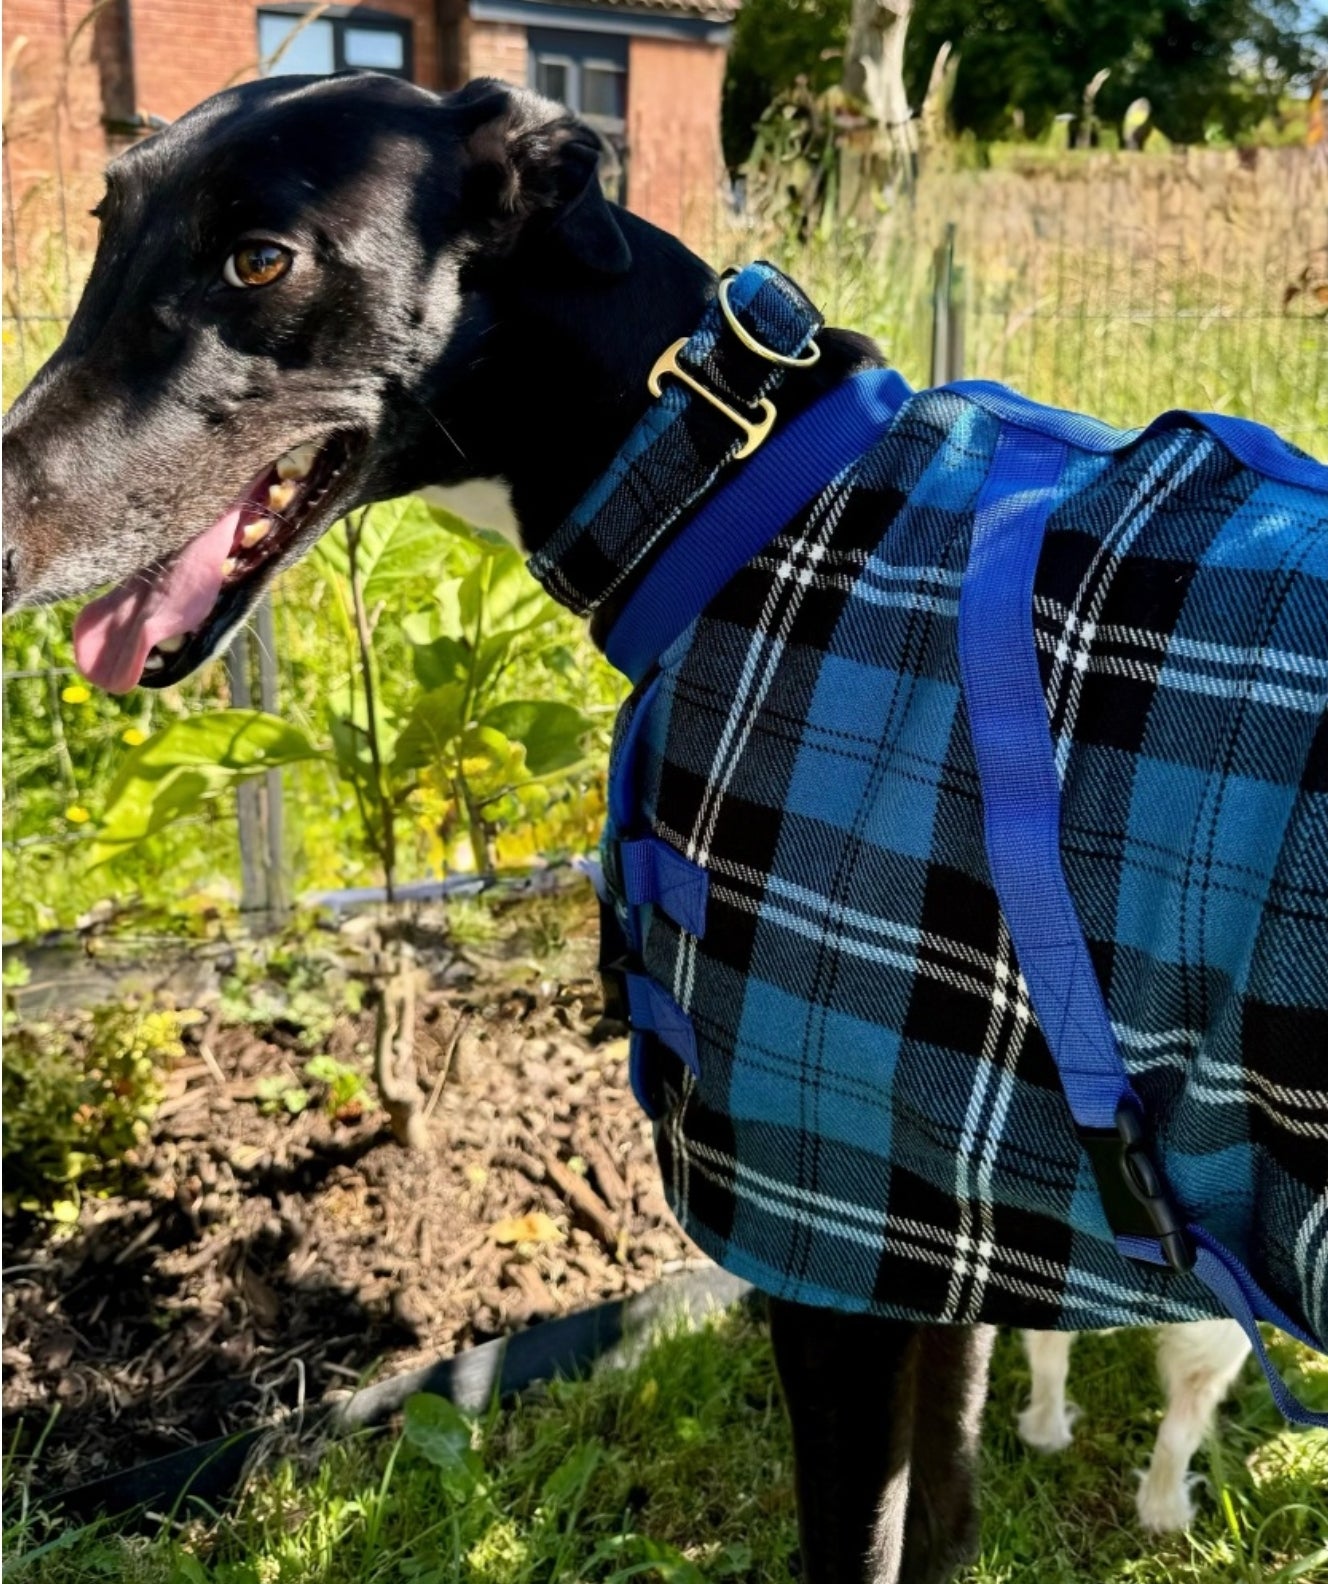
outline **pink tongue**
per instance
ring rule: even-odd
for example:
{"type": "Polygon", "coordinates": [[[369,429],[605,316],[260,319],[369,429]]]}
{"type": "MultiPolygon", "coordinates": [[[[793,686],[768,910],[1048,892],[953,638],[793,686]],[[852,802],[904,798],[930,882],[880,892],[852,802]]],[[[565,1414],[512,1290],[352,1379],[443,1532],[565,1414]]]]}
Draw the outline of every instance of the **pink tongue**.
{"type": "Polygon", "coordinates": [[[204,621],[218,598],[223,581],[222,562],[229,555],[244,507],[238,503],[201,534],[150,573],[138,573],[84,608],[75,620],[73,636],[77,666],[88,680],[110,693],[127,693],[138,684],[150,649],[161,640],[193,631],[204,621]]]}

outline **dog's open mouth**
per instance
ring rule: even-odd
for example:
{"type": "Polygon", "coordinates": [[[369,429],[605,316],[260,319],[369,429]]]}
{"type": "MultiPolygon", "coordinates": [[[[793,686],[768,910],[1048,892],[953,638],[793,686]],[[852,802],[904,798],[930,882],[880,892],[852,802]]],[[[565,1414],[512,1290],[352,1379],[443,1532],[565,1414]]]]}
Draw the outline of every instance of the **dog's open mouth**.
{"type": "Polygon", "coordinates": [[[334,437],[322,444],[306,443],[293,448],[260,474],[220,518],[173,555],[135,574],[81,610],[74,626],[75,657],[80,671],[95,685],[111,693],[126,693],[138,685],[161,687],[181,679],[205,660],[238,617],[264,575],[271,572],[327,498],[348,464],[351,449],[345,437],[334,437]]]}

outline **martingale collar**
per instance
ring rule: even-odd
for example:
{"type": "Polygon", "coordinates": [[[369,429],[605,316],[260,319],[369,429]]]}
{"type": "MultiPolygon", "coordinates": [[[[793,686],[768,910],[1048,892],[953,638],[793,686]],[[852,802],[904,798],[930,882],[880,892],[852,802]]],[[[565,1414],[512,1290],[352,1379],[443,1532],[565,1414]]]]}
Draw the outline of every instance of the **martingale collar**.
{"type": "Polygon", "coordinates": [[[529,559],[529,569],[553,597],[582,616],[592,614],[640,566],[675,522],[709,490],[732,462],[752,456],[767,437],[778,415],[771,399],[791,367],[809,366],[819,355],[814,339],[824,320],[797,285],[768,263],[757,262],[724,279],[693,334],[662,351],[648,380],[655,399],[609,467],[547,543],[529,559]]]}

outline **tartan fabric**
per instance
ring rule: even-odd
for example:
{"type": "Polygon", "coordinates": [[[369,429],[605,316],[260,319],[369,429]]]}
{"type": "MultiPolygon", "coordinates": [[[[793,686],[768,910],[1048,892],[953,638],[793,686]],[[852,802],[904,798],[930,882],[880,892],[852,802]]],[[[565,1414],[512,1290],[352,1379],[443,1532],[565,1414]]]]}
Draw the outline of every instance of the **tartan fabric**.
{"type": "MultiPolygon", "coordinates": [[[[582,616],[591,614],[613,595],[691,504],[705,493],[740,446],[743,437],[730,418],[670,377],[607,471],[545,545],[532,555],[527,566],[552,596],[582,616]]],[[[749,350],[727,329],[717,297],[708,304],[698,328],[681,350],[678,361],[702,384],[739,412],[751,413],[784,380],[784,367],[749,350]]],[[[758,261],[729,281],[729,305],[746,331],[771,351],[790,358],[803,352],[824,320],[796,285],[772,266],[758,261]]]]}
{"type": "MultiPolygon", "coordinates": [[[[638,1072],[672,1206],[688,1233],[721,1264],[783,1298],[903,1317],[1068,1328],[1195,1318],[1220,1312],[1199,1282],[1128,1261],[1117,1252],[994,895],[984,849],[981,793],[960,684],[956,617],[975,511],[1003,421],[957,388],[913,396],[877,444],[730,580],[635,691],[618,724],[614,776],[637,792],[606,832],[606,871],[613,886],[617,839],[654,834],[707,873],[705,934],[680,929],[660,906],[617,904],[648,975],[691,1019],[695,1071],[655,1036],[637,1036],[638,1072]]],[[[1186,1211],[1241,1257],[1292,1317],[1320,1336],[1328,1326],[1328,498],[1260,473],[1200,426],[1151,432],[1112,456],[1071,447],[1037,571],[1033,623],[1063,799],[1062,862],[1122,1053],[1154,1127],[1160,1164],[1186,1211]]]]}

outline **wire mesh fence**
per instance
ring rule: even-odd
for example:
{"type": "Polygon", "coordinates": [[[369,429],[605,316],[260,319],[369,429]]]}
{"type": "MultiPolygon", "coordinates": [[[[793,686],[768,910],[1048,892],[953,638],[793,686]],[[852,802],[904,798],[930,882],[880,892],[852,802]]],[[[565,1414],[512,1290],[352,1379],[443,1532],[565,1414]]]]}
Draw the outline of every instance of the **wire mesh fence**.
{"type": "MultiPolygon", "coordinates": [[[[1311,453],[1328,457],[1328,162],[1311,150],[1177,151],[1161,154],[1051,151],[1024,146],[996,150],[988,169],[925,169],[915,191],[863,221],[775,226],[716,199],[716,184],[681,164],[669,189],[677,214],[661,216],[718,265],[766,255],[790,270],[824,307],[829,320],[875,335],[890,358],[915,385],[967,375],[1005,381],[1035,398],[1134,426],[1173,406],[1222,411],[1262,420],[1311,453]]],[[[294,691],[282,637],[303,613],[281,607],[260,617],[255,648],[163,695],[137,695],[125,704],[91,699],[68,662],[67,612],[38,612],[6,635],[3,681],[6,726],[6,859],[29,867],[46,851],[83,841],[118,755],[168,718],[231,701],[287,710],[294,691]]],[[[39,184],[14,171],[10,158],[11,105],[6,110],[4,336],[6,400],[12,399],[59,342],[89,260],[89,239],[79,220],[87,177],[56,158],[39,184]]],[[[248,905],[279,908],[299,874],[299,848],[309,824],[298,804],[275,773],[161,854],[187,888],[202,863],[229,876],[248,905]]],[[[59,135],[61,100],[54,96],[57,156],[74,134],[59,135]]]]}
{"type": "Polygon", "coordinates": [[[964,269],[968,373],[1014,385],[1040,400],[1089,412],[1129,427],[1174,407],[1226,412],[1264,422],[1304,449],[1325,453],[1328,441],[1328,163],[1306,149],[1247,151],[1180,150],[1160,157],[1108,153],[1066,154],[1053,162],[1024,155],[1003,168],[943,179],[924,198],[934,213],[956,225],[958,254],[964,269]]]}

